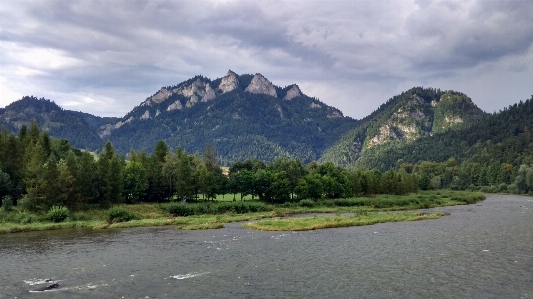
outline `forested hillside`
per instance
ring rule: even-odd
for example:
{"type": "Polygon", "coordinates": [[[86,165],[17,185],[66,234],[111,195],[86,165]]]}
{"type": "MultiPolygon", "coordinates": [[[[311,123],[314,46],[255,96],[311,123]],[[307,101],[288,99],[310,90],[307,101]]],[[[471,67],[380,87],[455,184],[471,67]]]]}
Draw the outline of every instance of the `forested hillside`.
{"type": "Polygon", "coordinates": [[[227,76],[212,81],[207,78],[198,76],[174,86],[165,87],[136,107],[116,124],[105,125],[99,132],[104,139],[109,139],[119,152],[126,152],[130,149],[151,151],[158,140],[165,140],[171,148],[181,147],[189,152],[201,152],[207,144],[215,147],[220,162],[225,165],[249,158],[272,161],[281,156],[298,159],[305,163],[319,159],[321,152],[338,140],[340,136],[355,125],[356,121],[348,117],[343,117],[340,111],[302,93],[296,84],[282,88],[275,86],[259,74],[253,75],[238,75],[230,71],[227,76]]]}
{"type": "Polygon", "coordinates": [[[412,144],[415,140],[435,134],[457,130],[473,125],[486,117],[485,113],[480,109],[464,94],[453,91],[442,91],[438,89],[416,87],[392,98],[381,106],[370,115],[360,121],[353,129],[348,132],[334,145],[323,153],[320,162],[330,161],[341,166],[364,165],[366,166],[370,164],[361,164],[360,160],[371,154],[384,148],[397,147],[407,144],[412,144]]]}
{"type": "Polygon", "coordinates": [[[152,152],[158,140],[163,140],[172,148],[180,147],[189,152],[202,152],[207,145],[213,146],[217,152],[219,163],[226,165],[249,158],[255,158],[268,162],[280,157],[295,158],[305,163],[319,159],[322,152],[336,141],[358,122],[350,117],[344,117],[340,111],[304,94],[296,84],[282,88],[274,85],[260,74],[252,75],[238,75],[230,70],[226,76],[213,80],[201,76],[197,76],[176,85],[163,87],[122,118],[103,118],[84,113],[65,110],[49,100],[26,97],[0,110],[0,123],[16,134],[23,124],[28,125],[33,120],[51,136],[66,139],[80,149],[100,150],[106,141],[111,141],[119,154],[127,154],[131,150],[152,152]]]}
{"type": "Polygon", "coordinates": [[[80,148],[94,150],[100,149],[105,143],[96,132],[97,128],[108,122],[116,121],[116,118],[107,118],[97,117],[86,113],[64,110],[52,101],[43,98],[39,99],[32,96],[25,96],[20,100],[15,102],[0,110],[0,126],[4,126],[11,132],[18,133],[23,124],[28,126],[32,120],[35,120],[42,129],[48,132],[49,135],[66,139],[74,146],[80,148]]]}

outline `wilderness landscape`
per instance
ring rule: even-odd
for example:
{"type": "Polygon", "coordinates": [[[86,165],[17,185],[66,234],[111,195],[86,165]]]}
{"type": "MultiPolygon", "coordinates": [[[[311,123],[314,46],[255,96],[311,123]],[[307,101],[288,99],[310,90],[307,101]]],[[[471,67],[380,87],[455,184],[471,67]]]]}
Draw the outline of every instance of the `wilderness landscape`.
{"type": "Polygon", "coordinates": [[[530,298],[533,293],[533,220],[533,92],[533,1],[524,0],[502,1],[457,0],[251,1],[234,0],[172,1],[157,0],[125,1],[6,0],[0,6],[0,270],[0,298],[403,298],[530,298]]]}
{"type": "MultiPolygon", "coordinates": [[[[211,200],[225,195],[238,201],[249,196],[262,202],[281,204],[295,202],[310,206],[316,201],[385,194],[408,195],[423,190],[462,190],[524,194],[533,192],[533,146],[530,129],[533,124],[533,99],[528,99],[492,114],[483,112],[469,97],[461,92],[415,87],[391,98],[368,116],[360,120],[344,117],[339,110],[304,94],[296,84],[282,88],[274,85],[260,74],[241,76],[229,70],[226,76],[213,80],[198,76],[173,86],[164,87],[148,97],[122,118],[104,118],[63,109],[50,100],[27,96],[0,111],[0,120],[4,125],[1,141],[2,196],[6,201],[6,211],[11,205],[29,211],[63,214],[65,220],[69,211],[83,210],[92,205],[107,207],[117,204],[211,200]]],[[[178,206],[164,208],[172,215],[203,213],[178,206]]],[[[412,208],[444,204],[415,200],[404,204],[412,208]]],[[[20,221],[32,222],[32,215],[17,215],[20,221]]],[[[354,206],[382,206],[377,203],[348,203],[354,206]]],[[[269,209],[252,207],[257,212],[269,209]]]]}

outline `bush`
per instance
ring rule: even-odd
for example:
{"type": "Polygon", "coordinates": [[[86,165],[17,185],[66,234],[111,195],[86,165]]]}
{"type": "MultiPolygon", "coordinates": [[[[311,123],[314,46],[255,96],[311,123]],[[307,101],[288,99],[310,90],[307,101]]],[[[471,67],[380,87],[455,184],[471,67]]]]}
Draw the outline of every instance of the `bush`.
{"type": "Polygon", "coordinates": [[[37,221],[37,217],[33,214],[26,212],[18,212],[15,217],[15,219],[14,219],[16,223],[25,224],[29,224],[37,221]]]}
{"type": "Polygon", "coordinates": [[[68,218],[70,214],[70,212],[67,207],[61,206],[53,206],[48,212],[46,216],[50,221],[58,223],[58,222],[62,222],[68,218]]]}
{"type": "Polygon", "coordinates": [[[11,196],[7,195],[8,196],[4,196],[4,198],[2,200],[2,208],[5,212],[9,212],[13,210],[13,202],[11,196]]]}
{"type": "Polygon", "coordinates": [[[269,207],[263,203],[259,202],[224,202],[214,206],[214,214],[220,214],[228,212],[240,214],[252,212],[256,212],[271,211],[269,207]]]}
{"type": "Polygon", "coordinates": [[[175,202],[168,204],[165,209],[168,213],[173,215],[180,216],[185,216],[194,215],[195,213],[194,208],[189,205],[191,204],[187,204],[179,202],[175,202]]]}
{"type": "Polygon", "coordinates": [[[135,214],[128,210],[122,207],[111,207],[107,212],[107,217],[106,221],[110,224],[112,223],[125,222],[136,219],[137,218],[135,214]]]}
{"type": "Polygon", "coordinates": [[[36,206],[36,202],[34,198],[28,195],[24,195],[18,202],[17,205],[24,210],[29,211],[31,211],[35,210],[36,206]]]}
{"type": "Polygon", "coordinates": [[[315,206],[315,202],[313,200],[305,199],[304,199],[299,201],[298,205],[302,207],[308,207],[310,208],[315,206]]]}

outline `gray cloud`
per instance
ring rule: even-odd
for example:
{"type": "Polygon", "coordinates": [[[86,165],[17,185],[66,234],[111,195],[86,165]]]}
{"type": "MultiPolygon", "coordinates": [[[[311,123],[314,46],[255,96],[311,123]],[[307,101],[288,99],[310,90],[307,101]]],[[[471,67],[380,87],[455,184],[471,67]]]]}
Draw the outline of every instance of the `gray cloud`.
{"type": "Polygon", "coordinates": [[[6,0],[0,8],[0,105],[4,106],[23,95],[29,94],[50,98],[66,108],[102,115],[122,116],[162,86],[173,85],[199,74],[215,79],[224,75],[229,68],[239,73],[261,73],[276,85],[299,84],[305,93],[341,109],[345,114],[358,118],[364,117],[392,96],[414,86],[426,86],[464,91],[483,109],[493,111],[530,96],[533,76],[533,1],[520,1],[258,1],[24,1],[6,0]]]}

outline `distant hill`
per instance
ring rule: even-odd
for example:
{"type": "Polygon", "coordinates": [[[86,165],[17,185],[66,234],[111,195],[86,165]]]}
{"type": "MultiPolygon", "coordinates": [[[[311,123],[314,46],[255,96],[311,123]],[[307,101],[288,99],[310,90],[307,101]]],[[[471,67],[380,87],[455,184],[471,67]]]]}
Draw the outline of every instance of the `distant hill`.
{"type": "Polygon", "coordinates": [[[497,163],[498,165],[506,163],[512,165],[517,169],[522,164],[528,165],[533,164],[533,145],[531,137],[531,131],[533,127],[533,97],[528,100],[512,105],[495,114],[488,115],[476,123],[458,130],[452,130],[421,138],[411,143],[392,143],[369,151],[365,151],[363,155],[354,165],[369,168],[388,169],[400,166],[401,164],[408,163],[414,164],[423,161],[443,162],[452,157],[458,162],[471,161],[482,164],[497,163]]]}
{"type": "Polygon", "coordinates": [[[64,110],[52,101],[43,98],[39,99],[32,96],[25,96],[20,100],[12,103],[3,109],[0,109],[0,126],[5,126],[9,131],[17,133],[23,124],[28,126],[32,119],[36,121],[41,129],[47,131],[52,136],[67,139],[73,146],[84,149],[86,148],[92,150],[101,149],[106,142],[100,138],[96,132],[97,128],[103,124],[109,122],[116,121],[116,118],[107,118],[97,117],[86,113],[64,110]]]}
{"type": "Polygon", "coordinates": [[[480,109],[463,93],[452,91],[442,91],[437,89],[416,87],[390,99],[370,115],[359,121],[357,125],[349,131],[336,143],[325,151],[321,157],[320,162],[330,161],[336,164],[346,166],[352,166],[379,167],[374,164],[364,162],[367,156],[371,156],[382,151],[383,149],[392,148],[404,145],[414,144],[418,139],[457,130],[467,128],[485,119],[488,115],[480,109]]]}

